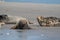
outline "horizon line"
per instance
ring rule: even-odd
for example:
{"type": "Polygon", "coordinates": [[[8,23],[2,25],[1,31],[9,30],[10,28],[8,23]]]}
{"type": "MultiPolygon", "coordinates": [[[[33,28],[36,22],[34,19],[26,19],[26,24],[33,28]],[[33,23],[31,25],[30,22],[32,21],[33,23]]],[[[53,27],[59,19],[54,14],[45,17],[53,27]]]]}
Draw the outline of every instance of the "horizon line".
{"type": "MultiPolygon", "coordinates": [[[[28,4],[26,3],[31,4],[48,4],[46,3],[37,3],[25,2],[12,2],[0,1],[0,3],[24,3],[28,4]]],[[[49,4],[52,5],[60,5],[60,4],[49,4]]]]}
{"type": "Polygon", "coordinates": [[[60,3],[46,3],[40,2],[42,3],[36,2],[12,2],[4,1],[0,1],[1,2],[13,3],[27,3],[38,4],[60,4],[60,3]]]}

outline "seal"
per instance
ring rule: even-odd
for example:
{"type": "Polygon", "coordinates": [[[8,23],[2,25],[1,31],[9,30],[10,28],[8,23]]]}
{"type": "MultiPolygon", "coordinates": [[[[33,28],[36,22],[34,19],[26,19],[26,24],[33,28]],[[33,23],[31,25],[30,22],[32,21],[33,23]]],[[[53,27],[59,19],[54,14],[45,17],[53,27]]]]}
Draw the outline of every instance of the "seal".
{"type": "Polygon", "coordinates": [[[16,22],[16,26],[15,24],[11,29],[31,29],[28,25],[27,20],[20,20],[17,24],[16,22]]]}

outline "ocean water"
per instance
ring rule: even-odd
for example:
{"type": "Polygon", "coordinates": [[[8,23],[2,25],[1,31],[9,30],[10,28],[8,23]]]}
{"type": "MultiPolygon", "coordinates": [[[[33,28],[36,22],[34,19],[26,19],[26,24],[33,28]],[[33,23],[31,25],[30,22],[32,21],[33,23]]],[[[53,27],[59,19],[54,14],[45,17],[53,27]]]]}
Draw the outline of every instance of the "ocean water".
{"type": "Polygon", "coordinates": [[[19,16],[20,17],[21,16],[26,18],[30,21],[34,23],[35,24],[32,24],[28,25],[34,29],[26,30],[20,30],[14,29],[16,30],[10,29],[13,25],[14,24],[7,24],[3,25],[0,29],[0,40],[60,40],[60,27],[43,27],[39,26],[39,25],[36,19],[38,15],[39,16],[51,16],[60,17],[60,5],[46,4],[38,4],[24,3],[4,3],[6,2],[2,3],[0,1],[0,14],[7,14],[13,16],[19,16]]]}

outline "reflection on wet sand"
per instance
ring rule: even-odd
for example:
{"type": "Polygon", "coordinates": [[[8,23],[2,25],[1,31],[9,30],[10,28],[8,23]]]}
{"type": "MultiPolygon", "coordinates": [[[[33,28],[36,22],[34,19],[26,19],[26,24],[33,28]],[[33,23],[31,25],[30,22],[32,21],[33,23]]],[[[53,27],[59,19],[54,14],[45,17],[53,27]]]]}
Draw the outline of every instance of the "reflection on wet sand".
{"type": "Polygon", "coordinates": [[[11,29],[13,30],[7,29],[3,29],[1,30],[0,28],[0,40],[60,40],[60,34],[59,36],[60,32],[60,27],[55,27],[57,28],[53,27],[47,27],[49,28],[45,27],[40,27],[40,29],[32,30],[18,30],[14,29],[16,30],[11,29]]]}

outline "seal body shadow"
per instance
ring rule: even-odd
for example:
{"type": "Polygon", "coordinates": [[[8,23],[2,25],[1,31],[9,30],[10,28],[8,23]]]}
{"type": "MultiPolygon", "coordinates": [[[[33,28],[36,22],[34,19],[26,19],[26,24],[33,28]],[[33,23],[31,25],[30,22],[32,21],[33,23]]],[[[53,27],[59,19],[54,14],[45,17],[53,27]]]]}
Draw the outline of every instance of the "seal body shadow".
{"type": "Polygon", "coordinates": [[[20,20],[16,25],[11,28],[12,29],[31,29],[28,25],[27,20],[20,20]]]}

